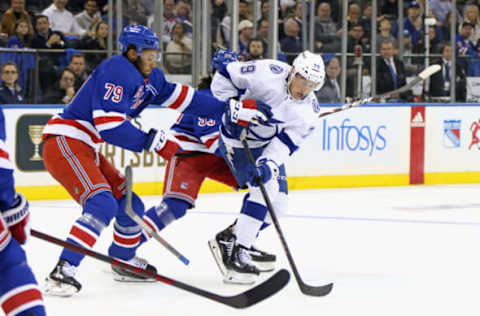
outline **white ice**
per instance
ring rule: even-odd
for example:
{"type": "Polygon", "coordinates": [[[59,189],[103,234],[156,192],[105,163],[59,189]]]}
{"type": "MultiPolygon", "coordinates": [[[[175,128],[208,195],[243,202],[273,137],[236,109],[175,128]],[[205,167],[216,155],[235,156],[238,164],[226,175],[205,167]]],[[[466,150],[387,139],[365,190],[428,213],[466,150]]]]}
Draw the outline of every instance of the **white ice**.
{"type": "MultiPolygon", "coordinates": [[[[480,185],[451,185],[447,186],[418,186],[290,191],[289,213],[280,219],[281,226],[302,278],[309,284],[316,285],[334,282],[333,292],[325,297],[308,297],[301,293],[293,276],[287,286],[274,296],[245,310],[237,310],[160,282],[144,284],[120,283],[113,281],[109,265],[90,258],[85,258],[78,271],[78,279],[83,285],[82,291],[72,298],[45,297],[48,315],[53,316],[68,315],[72,316],[99,315],[132,316],[156,315],[160,316],[203,315],[210,316],[241,315],[277,316],[282,315],[363,316],[480,315],[479,295],[480,291],[480,185]]],[[[138,253],[157,267],[160,274],[223,295],[232,295],[250,288],[245,286],[224,284],[208,248],[207,241],[233,221],[241,203],[243,193],[226,194],[204,194],[199,197],[197,207],[164,231],[162,236],[187,257],[192,263],[186,267],[153,239],[141,248],[138,253]]],[[[31,206],[33,228],[64,239],[73,222],[80,214],[80,208],[71,201],[32,201],[31,206]]],[[[52,269],[57,261],[61,248],[32,237],[26,247],[29,261],[40,283],[52,269]]],[[[278,267],[290,269],[273,225],[259,236],[258,246],[278,255],[278,267]]],[[[94,249],[99,252],[106,253],[113,234],[110,228],[102,234],[94,249]]],[[[144,197],[145,205],[150,206],[159,201],[159,197],[144,197]]]]}

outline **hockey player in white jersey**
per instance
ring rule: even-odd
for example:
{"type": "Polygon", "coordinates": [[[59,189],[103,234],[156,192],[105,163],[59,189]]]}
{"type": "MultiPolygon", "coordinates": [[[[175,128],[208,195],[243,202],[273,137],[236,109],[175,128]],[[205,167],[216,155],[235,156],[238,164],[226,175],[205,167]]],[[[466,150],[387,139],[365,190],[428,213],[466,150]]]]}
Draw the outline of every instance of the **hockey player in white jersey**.
{"type": "Polygon", "coordinates": [[[294,60],[293,66],[274,60],[257,60],[253,62],[233,62],[218,71],[213,78],[211,89],[213,94],[222,100],[233,98],[258,100],[271,106],[274,118],[267,123],[260,122],[240,124],[230,112],[223,116],[219,141],[219,148],[237,180],[240,187],[247,186],[249,191],[244,199],[240,214],[234,226],[217,234],[215,238],[208,242],[226,283],[253,283],[260,271],[252,262],[249,252],[260,230],[268,226],[267,207],[260,190],[254,179],[259,176],[264,184],[276,214],[285,213],[287,206],[287,187],[285,163],[318,124],[319,105],[313,91],[321,88],[326,78],[322,56],[305,51],[294,60]],[[256,161],[256,166],[250,164],[240,140],[240,132],[247,127],[247,141],[256,161]]]}

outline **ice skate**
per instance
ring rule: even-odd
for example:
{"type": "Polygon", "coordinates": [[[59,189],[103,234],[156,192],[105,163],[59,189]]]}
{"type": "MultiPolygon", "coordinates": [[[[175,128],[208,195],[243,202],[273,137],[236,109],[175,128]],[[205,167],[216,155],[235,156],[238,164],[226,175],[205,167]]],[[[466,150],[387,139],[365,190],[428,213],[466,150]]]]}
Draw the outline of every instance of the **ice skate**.
{"type": "Polygon", "coordinates": [[[224,278],[224,283],[243,284],[253,284],[260,272],[258,268],[252,263],[251,258],[246,248],[238,244],[235,244],[235,237],[233,234],[222,231],[216,235],[216,238],[208,242],[215,260],[224,278]]]}
{"type": "MultiPolygon", "coordinates": [[[[116,265],[112,265],[111,267],[114,275],[114,280],[121,282],[153,282],[156,280],[152,277],[142,276],[134,273],[120,266],[116,265]]],[[[146,260],[137,256],[127,261],[122,261],[126,263],[151,272],[152,275],[157,274],[156,268],[152,265],[148,264],[147,260],[146,260]]]]}
{"type": "Polygon", "coordinates": [[[43,290],[44,294],[49,295],[56,296],[67,297],[71,296],[80,291],[82,285],[74,278],[76,271],[76,267],[72,265],[66,260],[60,260],[57,264],[54,269],[45,280],[45,284],[43,290]]]}
{"type": "MultiPolygon", "coordinates": [[[[247,250],[251,257],[252,262],[256,265],[260,272],[270,272],[274,270],[275,266],[276,256],[260,249],[256,245],[252,245],[250,249],[247,250]]],[[[216,238],[217,240],[221,240],[225,242],[230,239],[235,237],[233,230],[236,224],[234,223],[228,227],[224,230],[217,234],[216,238]]]]}

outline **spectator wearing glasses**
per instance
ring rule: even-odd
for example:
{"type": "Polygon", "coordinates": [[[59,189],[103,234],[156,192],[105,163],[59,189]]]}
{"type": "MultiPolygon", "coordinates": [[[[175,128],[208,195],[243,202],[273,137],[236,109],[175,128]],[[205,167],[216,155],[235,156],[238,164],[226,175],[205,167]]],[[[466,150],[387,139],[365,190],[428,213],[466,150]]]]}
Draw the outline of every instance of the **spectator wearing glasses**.
{"type": "Polygon", "coordinates": [[[18,83],[18,68],[14,62],[8,61],[2,65],[1,70],[1,77],[2,81],[0,87],[0,104],[16,104],[25,102],[22,89],[18,83]]]}
{"type": "Polygon", "coordinates": [[[75,95],[75,86],[76,76],[73,70],[69,68],[65,68],[61,73],[59,81],[52,87],[47,91],[43,100],[43,104],[68,104],[75,95]]]}

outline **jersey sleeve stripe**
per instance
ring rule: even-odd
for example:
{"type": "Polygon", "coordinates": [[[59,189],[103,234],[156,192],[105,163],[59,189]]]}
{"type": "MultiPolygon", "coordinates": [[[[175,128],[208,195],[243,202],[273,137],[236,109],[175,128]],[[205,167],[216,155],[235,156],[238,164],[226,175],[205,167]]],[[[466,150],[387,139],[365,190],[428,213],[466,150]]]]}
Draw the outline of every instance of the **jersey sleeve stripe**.
{"type": "Polygon", "coordinates": [[[5,226],[3,231],[0,230],[0,251],[2,251],[9,243],[11,239],[11,235],[9,230],[5,226]]]}
{"type": "Polygon", "coordinates": [[[125,120],[119,117],[100,117],[94,119],[94,123],[98,131],[101,132],[105,130],[112,129],[117,127],[121,125],[125,120]]]}
{"type": "Polygon", "coordinates": [[[1,305],[3,310],[5,311],[6,315],[16,315],[27,309],[32,307],[38,305],[42,304],[42,296],[40,291],[35,284],[27,284],[13,289],[5,294],[2,298],[1,305]]]}
{"type": "Polygon", "coordinates": [[[93,127],[90,123],[86,124],[82,122],[76,120],[72,120],[64,119],[60,117],[56,117],[49,120],[44,130],[44,134],[48,134],[48,127],[54,125],[65,125],[73,127],[85,133],[91,138],[94,143],[102,143],[103,141],[100,137],[98,133],[93,127]]]}
{"type": "Polygon", "coordinates": [[[126,118],[126,114],[117,112],[108,112],[101,110],[94,110],[93,113],[93,118],[96,119],[100,117],[118,117],[123,119],[124,121],[126,118]]]}
{"type": "Polygon", "coordinates": [[[188,106],[193,98],[195,90],[189,86],[177,84],[177,85],[172,94],[166,101],[162,103],[162,106],[177,110],[183,112],[188,106]]]}
{"type": "Polygon", "coordinates": [[[296,145],[295,144],[289,136],[288,134],[282,131],[282,132],[278,134],[278,138],[281,142],[287,146],[290,152],[290,155],[294,153],[299,147],[296,145]]]}
{"type": "Polygon", "coordinates": [[[209,148],[218,140],[219,136],[220,135],[217,135],[205,141],[205,145],[208,149],[209,148]]]}

